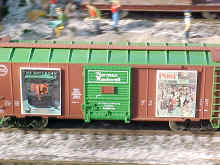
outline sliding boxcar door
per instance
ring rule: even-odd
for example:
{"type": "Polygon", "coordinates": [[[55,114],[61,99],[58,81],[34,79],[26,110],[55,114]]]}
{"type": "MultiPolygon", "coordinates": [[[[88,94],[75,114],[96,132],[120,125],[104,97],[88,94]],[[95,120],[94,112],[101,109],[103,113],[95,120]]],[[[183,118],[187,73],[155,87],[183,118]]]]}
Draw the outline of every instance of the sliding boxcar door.
{"type": "Polygon", "coordinates": [[[131,115],[130,112],[130,105],[131,87],[130,79],[131,67],[113,66],[84,66],[84,102],[83,106],[84,114],[84,118],[85,122],[89,122],[92,120],[123,120],[127,123],[130,122],[131,115]]]}
{"type": "Polygon", "coordinates": [[[147,106],[148,84],[148,69],[144,68],[134,68],[132,71],[132,119],[135,120],[145,120],[146,118],[147,110],[147,106]]]}

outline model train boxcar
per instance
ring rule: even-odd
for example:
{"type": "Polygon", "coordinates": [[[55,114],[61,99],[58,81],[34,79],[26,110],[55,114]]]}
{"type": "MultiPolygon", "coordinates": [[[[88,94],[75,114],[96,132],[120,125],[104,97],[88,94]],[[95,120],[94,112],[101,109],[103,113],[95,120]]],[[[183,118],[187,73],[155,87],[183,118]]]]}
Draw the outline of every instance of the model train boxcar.
{"type": "Polygon", "coordinates": [[[18,126],[26,126],[30,124],[37,123],[36,127],[42,127],[47,125],[47,119],[51,117],[61,119],[81,119],[88,123],[94,120],[122,120],[126,123],[133,121],[170,121],[171,129],[179,122],[198,122],[203,123],[210,122],[213,128],[219,128],[220,124],[220,70],[219,45],[193,44],[155,43],[104,43],[94,42],[84,43],[80,42],[48,41],[31,41],[27,43],[22,42],[0,42],[0,115],[3,123],[12,124],[18,126]]]}

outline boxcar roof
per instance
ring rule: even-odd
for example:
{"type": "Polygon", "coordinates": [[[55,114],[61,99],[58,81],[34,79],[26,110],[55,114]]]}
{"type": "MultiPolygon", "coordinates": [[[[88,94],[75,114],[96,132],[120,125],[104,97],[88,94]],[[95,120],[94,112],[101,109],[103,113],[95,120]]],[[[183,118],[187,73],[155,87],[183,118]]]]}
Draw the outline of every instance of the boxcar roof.
{"type": "Polygon", "coordinates": [[[44,48],[38,47],[4,47],[0,47],[0,62],[15,62],[24,63],[28,62],[33,63],[74,63],[107,64],[154,64],[161,65],[165,64],[176,65],[211,65],[213,64],[210,53],[210,50],[201,48],[211,47],[220,49],[220,44],[195,44],[191,43],[187,44],[181,43],[152,43],[144,42],[140,43],[122,42],[118,43],[100,42],[85,42],[51,41],[46,40],[44,41],[13,41],[13,43],[28,43],[49,44],[49,46],[44,48]],[[50,48],[51,44],[58,45],[58,44],[79,45],[92,45],[110,46],[104,48],[76,48],[54,48],[56,47],[50,48]],[[183,48],[182,50],[174,49],[152,49],[154,47],[177,47],[183,48]],[[140,48],[148,46],[149,47],[153,47],[150,49],[133,49],[136,46],[140,48]],[[124,49],[113,49],[109,47],[113,45],[120,47],[120,46],[124,49]],[[126,49],[126,45],[132,47],[132,49],[126,49]],[[191,49],[192,47],[196,48],[198,47],[201,49],[191,49]]]}

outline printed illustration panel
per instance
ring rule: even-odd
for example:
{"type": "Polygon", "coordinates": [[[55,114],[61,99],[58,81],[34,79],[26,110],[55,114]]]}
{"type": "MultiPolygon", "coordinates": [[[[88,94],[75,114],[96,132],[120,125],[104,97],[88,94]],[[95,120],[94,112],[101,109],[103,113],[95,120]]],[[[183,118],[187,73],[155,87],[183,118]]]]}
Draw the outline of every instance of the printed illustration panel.
{"type": "Polygon", "coordinates": [[[24,114],[31,114],[52,115],[61,115],[61,70],[58,68],[20,68],[21,98],[21,113],[24,114]]]}
{"type": "Polygon", "coordinates": [[[197,78],[197,71],[175,70],[158,70],[157,73],[156,97],[156,117],[195,117],[196,105],[196,100],[197,78]]]}

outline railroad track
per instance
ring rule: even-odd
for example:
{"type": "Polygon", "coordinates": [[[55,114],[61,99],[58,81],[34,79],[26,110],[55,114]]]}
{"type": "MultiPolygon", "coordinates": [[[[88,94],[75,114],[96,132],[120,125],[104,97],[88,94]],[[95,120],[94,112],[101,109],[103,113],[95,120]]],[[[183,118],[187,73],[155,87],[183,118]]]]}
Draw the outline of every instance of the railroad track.
{"type": "MultiPolygon", "coordinates": [[[[49,129],[43,130],[28,130],[14,129],[2,130],[0,131],[11,131],[11,132],[4,135],[0,132],[2,139],[6,139],[6,142],[1,143],[6,150],[4,151],[6,156],[3,155],[7,160],[0,161],[0,165],[27,165],[39,165],[43,164],[68,165],[70,164],[79,165],[136,165],[135,162],[140,163],[142,159],[146,161],[142,162],[146,165],[150,165],[151,161],[151,158],[146,158],[145,155],[154,156],[159,159],[163,154],[157,157],[155,154],[150,154],[151,152],[158,153],[161,149],[164,154],[167,153],[173,155],[173,152],[181,151],[178,148],[183,148],[183,153],[195,151],[201,147],[201,151],[203,154],[208,153],[208,151],[203,153],[202,151],[218,146],[219,132],[192,132],[186,131],[182,132],[160,131],[148,131],[143,130],[137,131],[133,130],[129,135],[127,130],[104,130],[102,129],[98,130],[88,129],[84,130],[76,129],[64,129],[54,130],[55,131],[53,135],[44,135],[54,131],[49,129]],[[125,156],[120,152],[121,157],[108,155],[110,153],[119,151],[130,151],[134,150],[135,155],[139,155],[139,159],[133,161],[133,157],[125,156]],[[104,155],[93,154],[97,151],[99,153],[106,151],[104,155]],[[29,149],[33,152],[23,152],[24,149],[29,149]],[[72,131],[76,135],[70,135],[68,131],[72,131]],[[12,150],[7,148],[14,148],[18,149],[14,151],[9,151],[12,150]],[[52,145],[52,144],[57,146],[51,148],[47,145],[52,145]],[[56,147],[61,147],[61,150],[55,150],[56,147]],[[24,131],[23,133],[14,132],[12,131],[24,131]],[[88,162],[76,162],[82,160],[86,161],[88,162]],[[18,144],[19,142],[24,141],[25,143],[18,144]],[[20,160],[28,158],[32,160],[20,160]],[[69,160],[67,161],[55,161],[57,160],[69,160]],[[64,154],[61,152],[68,153],[70,155],[64,154]],[[15,158],[19,160],[9,160],[15,158]],[[94,161],[99,161],[99,163],[92,162],[94,161]],[[136,137],[130,136],[136,134],[136,137]],[[17,140],[16,144],[12,142],[17,140]],[[67,134],[67,136],[59,134],[67,134]],[[46,161],[48,160],[56,160],[54,161],[46,161]],[[32,135],[27,134],[32,132],[32,135]],[[71,150],[67,149],[64,148],[71,148],[71,150]],[[7,137],[9,140],[7,143],[7,137]],[[120,161],[121,163],[115,163],[120,161]],[[121,162],[129,162],[127,163],[123,163],[121,162]],[[40,134],[46,133],[43,135],[40,134]],[[111,131],[111,135],[109,131],[111,131]],[[76,154],[72,153],[76,152],[76,154]]],[[[204,161],[220,162],[217,158],[218,153],[216,150],[216,155],[211,153],[209,157],[203,157],[204,161]]],[[[158,161],[157,165],[163,162],[163,165],[170,161],[161,159],[164,161],[158,161]]],[[[128,152],[125,153],[127,156],[128,152]]]]}
{"type": "MultiPolygon", "coordinates": [[[[100,162],[84,162],[68,161],[55,161],[39,160],[4,160],[0,159],[0,165],[138,165],[140,164],[132,163],[116,163],[100,162]]],[[[147,165],[152,165],[150,164],[144,164],[147,165]]]]}
{"type": "Polygon", "coordinates": [[[17,132],[23,132],[23,134],[32,134],[30,133],[39,134],[55,134],[53,133],[60,134],[66,134],[64,135],[73,134],[79,134],[84,135],[82,134],[101,135],[106,135],[113,136],[111,135],[130,136],[147,136],[145,135],[151,136],[155,135],[156,136],[168,136],[179,135],[204,136],[213,136],[217,137],[220,136],[220,132],[208,131],[180,131],[176,132],[167,130],[129,130],[117,129],[119,130],[109,129],[29,129],[7,128],[2,128],[1,127],[0,132],[6,133],[17,132]]]}
{"type": "MultiPolygon", "coordinates": [[[[55,161],[37,160],[4,160],[0,159],[0,165],[142,165],[144,164],[128,163],[118,163],[100,162],[86,162],[68,161],[55,161]]],[[[204,159],[217,164],[220,163],[220,159],[218,158],[214,159],[204,159]]],[[[154,165],[152,164],[146,164],[146,163],[143,165],[154,165]]],[[[161,164],[162,165],[167,165],[165,164],[161,164]]],[[[161,165],[159,164],[157,164],[157,165],[161,165]]]]}

